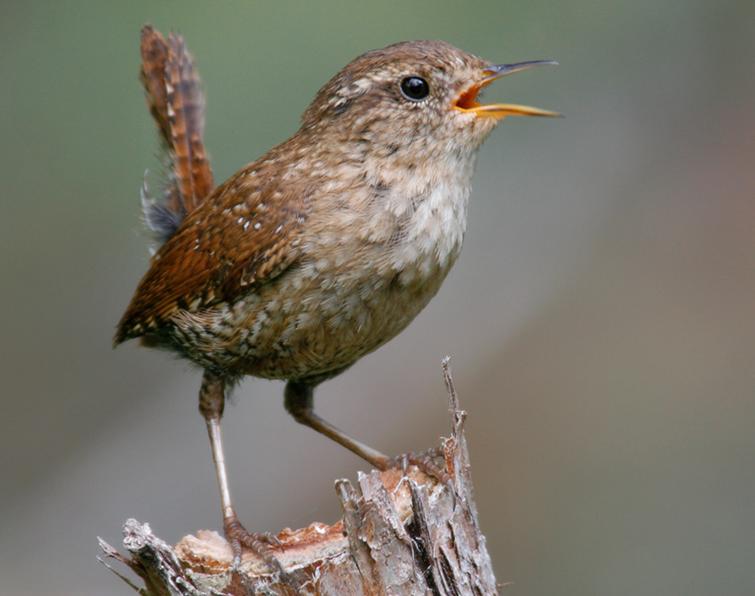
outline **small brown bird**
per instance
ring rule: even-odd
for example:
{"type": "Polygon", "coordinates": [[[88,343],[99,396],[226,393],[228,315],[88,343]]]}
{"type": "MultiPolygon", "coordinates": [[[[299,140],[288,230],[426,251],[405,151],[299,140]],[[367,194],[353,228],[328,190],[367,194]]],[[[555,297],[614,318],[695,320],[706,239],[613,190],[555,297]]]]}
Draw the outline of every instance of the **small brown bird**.
{"type": "Polygon", "coordinates": [[[172,175],[162,202],[143,197],[146,221],[162,242],[119,324],[115,344],[140,336],[145,345],[169,349],[204,369],[199,408],[207,424],[222,500],[224,529],[238,559],[244,545],[270,558],[271,539],[241,527],[230,499],[220,428],[226,390],[245,375],[286,380],[285,407],[297,421],[319,431],[383,470],[392,464],[392,459],[346,435],[313,412],[313,388],[340,373],[402,331],[436,293],[461,250],[476,151],[505,115],[558,116],[553,112],[521,105],[477,103],[480,90],[503,76],[554,61],[493,64],[438,40],[399,43],[358,56],[321,88],[303,116],[297,133],[214,188],[202,139],[203,100],[195,70],[180,36],[166,39],[149,26],[142,31],[142,77],[151,111],[172,164],[172,175]]]}

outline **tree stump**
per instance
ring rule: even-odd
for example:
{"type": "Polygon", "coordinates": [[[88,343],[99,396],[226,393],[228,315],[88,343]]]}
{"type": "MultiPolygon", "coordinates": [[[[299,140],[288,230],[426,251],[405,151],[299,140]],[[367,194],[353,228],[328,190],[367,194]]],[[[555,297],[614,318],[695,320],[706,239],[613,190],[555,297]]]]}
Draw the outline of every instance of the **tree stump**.
{"type": "Polygon", "coordinates": [[[497,595],[497,587],[484,537],[480,531],[473,493],[468,452],[463,429],[465,414],[460,408],[446,358],[443,362],[443,375],[449,395],[453,422],[451,436],[442,440],[441,446],[427,453],[445,473],[442,479],[428,476],[414,466],[358,474],[356,485],[345,479],[336,481],[335,486],[344,514],[341,520],[332,525],[314,523],[300,530],[283,529],[277,536],[280,546],[273,551],[282,568],[275,573],[251,552],[245,552],[239,570],[232,569],[232,551],[225,539],[214,531],[201,530],[185,537],[173,548],[153,534],[148,524],[129,519],[123,527],[125,556],[99,538],[104,558],[99,559],[139,593],[148,596],[248,595],[253,594],[286,595],[497,595]],[[127,566],[142,580],[143,588],[108,565],[104,559],[113,559],[127,566]]]}

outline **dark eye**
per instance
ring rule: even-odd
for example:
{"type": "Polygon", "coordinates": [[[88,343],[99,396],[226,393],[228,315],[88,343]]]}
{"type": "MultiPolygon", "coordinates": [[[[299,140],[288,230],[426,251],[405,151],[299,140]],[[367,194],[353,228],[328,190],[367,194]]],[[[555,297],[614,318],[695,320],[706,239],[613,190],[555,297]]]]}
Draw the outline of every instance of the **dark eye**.
{"type": "Polygon", "coordinates": [[[430,91],[429,86],[426,80],[420,77],[414,76],[403,78],[400,85],[403,95],[410,100],[417,101],[421,100],[427,97],[430,91]]]}

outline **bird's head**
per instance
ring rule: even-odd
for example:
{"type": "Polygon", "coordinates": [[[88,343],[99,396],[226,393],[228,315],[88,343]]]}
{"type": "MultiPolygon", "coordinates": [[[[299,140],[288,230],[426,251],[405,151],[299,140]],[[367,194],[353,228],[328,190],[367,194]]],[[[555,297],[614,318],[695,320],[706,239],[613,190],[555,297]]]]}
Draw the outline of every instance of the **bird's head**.
{"type": "Polygon", "coordinates": [[[541,60],[510,64],[494,64],[441,41],[413,41],[400,43],[365,53],[351,62],[322,87],[302,118],[303,128],[331,138],[356,152],[365,151],[392,154],[399,151],[411,153],[474,152],[500,121],[507,116],[559,116],[555,112],[522,105],[500,103],[484,104],[479,103],[481,90],[506,75],[542,65],[556,65],[552,60],[541,60]]]}

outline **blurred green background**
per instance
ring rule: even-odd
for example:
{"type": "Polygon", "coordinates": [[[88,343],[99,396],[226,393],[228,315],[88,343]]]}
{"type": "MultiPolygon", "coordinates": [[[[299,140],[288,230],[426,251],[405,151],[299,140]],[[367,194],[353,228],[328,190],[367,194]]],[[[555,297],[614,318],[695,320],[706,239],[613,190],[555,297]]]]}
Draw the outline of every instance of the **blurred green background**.
{"type": "MultiPolygon", "coordinates": [[[[505,595],[749,595],[755,592],[755,3],[750,0],[552,0],[461,2],[240,2],[14,2],[0,6],[0,375],[0,592],[7,594],[127,594],[130,590],[95,561],[97,534],[118,545],[121,521],[134,515],[171,542],[198,528],[219,528],[219,505],[205,432],[196,408],[199,374],[180,361],[130,344],[112,352],[111,333],[149,259],[140,225],[138,191],[145,168],[158,169],[156,138],[137,79],[139,28],[145,22],[184,34],[198,62],[208,99],[207,142],[218,181],[295,131],[299,115],[320,85],[350,59],[368,49],[410,38],[441,38],[497,62],[556,57],[562,67],[514,76],[492,88],[487,97],[562,110],[563,121],[509,119],[490,138],[480,156],[465,251],[438,297],[403,335],[318,391],[321,414],[391,454],[432,445],[449,426],[438,362],[449,353],[464,407],[470,412],[468,431],[482,525],[505,595]]],[[[290,420],[282,408],[282,384],[248,379],[238,390],[225,425],[232,489],[242,520],[252,529],[269,530],[338,518],[333,478],[353,477],[362,464],[348,453],[290,420]]]]}

